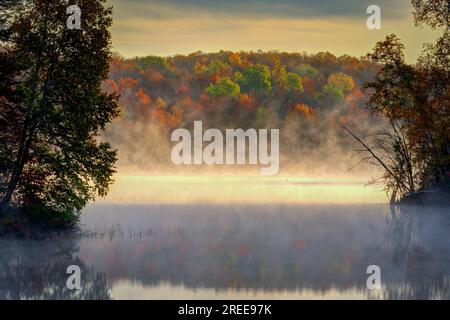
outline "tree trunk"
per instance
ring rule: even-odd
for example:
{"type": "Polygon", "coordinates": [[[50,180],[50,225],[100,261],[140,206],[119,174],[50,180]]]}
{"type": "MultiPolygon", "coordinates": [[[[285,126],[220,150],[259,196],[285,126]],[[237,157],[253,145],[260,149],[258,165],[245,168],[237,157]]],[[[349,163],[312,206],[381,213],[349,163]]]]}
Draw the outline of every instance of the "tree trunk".
{"type": "Polygon", "coordinates": [[[5,207],[9,205],[12,199],[13,194],[16,189],[19,182],[26,162],[26,158],[28,157],[29,149],[32,143],[35,126],[31,128],[29,133],[27,133],[28,129],[27,130],[28,125],[25,122],[20,144],[17,158],[15,166],[11,175],[10,181],[9,181],[6,193],[0,205],[0,207],[5,207]]]}
{"type": "MultiPolygon", "coordinates": [[[[41,59],[38,57],[34,72],[34,84],[32,98],[27,108],[26,120],[25,121],[22,130],[16,162],[5,194],[0,204],[0,208],[3,208],[9,205],[12,199],[14,193],[19,183],[28,155],[29,151],[37,125],[37,114],[33,115],[32,106],[36,98],[38,86],[39,73],[41,69],[41,59]]],[[[44,88],[44,97],[41,101],[41,106],[45,98],[45,90],[48,84],[48,80],[47,78],[44,88]]]]}

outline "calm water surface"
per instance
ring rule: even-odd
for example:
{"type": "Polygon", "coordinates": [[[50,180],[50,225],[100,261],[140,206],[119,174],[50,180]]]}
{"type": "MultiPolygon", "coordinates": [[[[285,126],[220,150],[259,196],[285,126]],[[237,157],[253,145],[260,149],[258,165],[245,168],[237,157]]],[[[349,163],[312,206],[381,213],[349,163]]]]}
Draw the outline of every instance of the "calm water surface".
{"type": "Polygon", "coordinates": [[[47,240],[0,239],[0,299],[7,299],[210,299],[450,299],[450,210],[433,208],[423,209],[413,208],[392,210],[388,205],[348,205],[292,204],[286,205],[252,204],[190,204],[132,205],[103,203],[89,206],[85,211],[78,232],[56,236],[47,240]],[[76,264],[82,269],[82,290],[75,292],[65,289],[67,266],[76,264]],[[366,267],[377,264],[381,269],[382,290],[366,290],[366,267]]]}

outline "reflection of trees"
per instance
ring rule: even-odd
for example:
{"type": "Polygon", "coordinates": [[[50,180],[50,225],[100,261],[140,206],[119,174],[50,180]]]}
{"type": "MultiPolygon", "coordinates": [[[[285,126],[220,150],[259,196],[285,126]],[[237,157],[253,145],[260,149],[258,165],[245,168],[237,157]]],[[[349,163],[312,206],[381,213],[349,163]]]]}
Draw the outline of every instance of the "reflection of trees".
{"type": "Polygon", "coordinates": [[[449,291],[445,277],[449,275],[450,229],[448,219],[436,209],[395,209],[385,221],[379,206],[347,206],[327,208],[309,207],[300,212],[294,207],[277,208],[272,211],[250,212],[248,208],[231,213],[207,206],[168,212],[154,212],[145,219],[136,221],[132,230],[138,230],[140,226],[152,226],[152,232],[142,232],[143,236],[135,237],[125,232],[100,232],[103,236],[101,253],[93,240],[84,242],[83,252],[91,256],[96,256],[96,268],[106,271],[109,281],[131,279],[145,286],[156,286],[163,282],[195,288],[258,290],[276,291],[309,289],[318,293],[330,291],[359,290],[363,295],[366,291],[366,267],[373,264],[381,266],[384,292],[367,292],[369,297],[402,298],[420,298],[448,297],[449,291]]]}
{"type": "MultiPolygon", "coordinates": [[[[364,289],[366,285],[366,268],[371,263],[360,265],[361,260],[367,256],[381,240],[385,224],[376,206],[364,208],[366,214],[360,214],[361,207],[311,208],[299,213],[298,208],[285,206],[274,211],[249,212],[247,206],[240,212],[226,212],[219,208],[197,207],[191,212],[185,209],[175,213],[153,212],[148,222],[140,221],[140,226],[151,225],[153,233],[141,239],[129,240],[118,231],[115,239],[108,238],[109,231],[100,231],[109,242],[102,246],[102,252],[86,243],[83,249],[89,256],[96,255],[97,267],[107,273],[110,281],[128,278],[148,286],[156,286],[163,282],[195,288],[203,287],[221,290],[230,288],[246,290],[313,290],[319,293],[333,289],[338,290],[364,289]]],[[[257,206],[249,210],[260,210],[257,206]]]]}
{"type": "Polygon", "coordinates": [[[0,259],[0,299],[110,299],[105,275],[96,273],[85,265],[78,257],[74,257],[77,250],[75,239],[58,239],[44,241],[14,240],[0,241],[1,254],[0,259]],[[78,265],[81,270],[81,290],[70,290],[66,288],[66,281],[69,276],[66,272],[68,265],[78,265]]]}
{"type": "Polygon", "coordinates": [[[393,241],[393,248],[392,263],[389,267],[392,271],[387,274],[385,278],[389,282],[383,294],[385,299],[450,299],[450,224],[448,220],[448,215],[443,208],[419,208],[402,206],[404,207],[392,207],[389,217],[390,231],[393,241]]]}
{"type": "MultiPolygon", "coordinates": [[[[372,264],[381,266],[383,291],[367,293],[369,298],[406,299],[450,298],[450,221],[442,209],[397,208],[390,213],[386,222],[379,206],[317,208],[309,207],[300,213],[296,207],[277,208],[272,211],[249,212],[248,208],[231,213],[205,206],[204,210],[198,207],[170,212],[160,211],[142,215],[137,219],[130,219],[129,215],[111,213],[114,223],[122,227],[86,230],[78,241],[65,235],[64,239],[57,237],[50,241],[0,240],[0,298],[57,299],[109,299],[109,294],[105,275],[94,272],[92,268],[107,274],[109,283],[124,280],[132,280],[145,286],[158,286],[162,282],[194,288],[213,288],[219,291],[230,288],[245,290],[290,291],[308,289],[318,292],[357,290],[363,295],[366,291],[366,267],[372,264]],[[65,286],[67,278],[66,267],[74,263],[82,269],[82,291],[76,292],[67,290],[65,286]],[[74,256],[82,256],[84,263],[74,256]]],[[[105,226],[103,216],[99,216],[99,226],[105,226]]]]}

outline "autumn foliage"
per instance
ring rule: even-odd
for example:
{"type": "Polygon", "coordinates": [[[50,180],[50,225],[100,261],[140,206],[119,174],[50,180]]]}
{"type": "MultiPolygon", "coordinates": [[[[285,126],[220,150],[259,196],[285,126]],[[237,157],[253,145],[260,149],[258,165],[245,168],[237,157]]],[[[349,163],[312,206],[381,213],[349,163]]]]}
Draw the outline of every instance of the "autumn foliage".
{"type": "MultiPolygon", "coordinates": [[[[196,52],[189,55],[178,55],[170,57],[144,57],[128,59],[115,55],[111,61],[109,79],[104,82],[104,91],[120,93],[121,117],[109,127],[104,137],[113,142],[119,151],[119,161],[126,162],[126,166],[131,163],[136,170],[153,170],[160,162],[162,167],[171,161],[166,157],[170,152],[170,134],[173,129],[181,127],[191,129],[194,121],[203,120],[204,126],[222,129],[233,128],[277,128],[281,130],[283,142],[280,150],[286,155],[283,164],[292,163],[292,167],[318,167],[312,156],[311,150],[318,152],[333,152],[335,156],[328,158],[338,161],[344,153],[351,157],[352,141],[336,127],[336,122],[355,123],[371,130],[376,127],[379,120],[370,116],[365,104],[366,98],[361,89],[364,82],[375,77],[376,67],[366,60],[347,56],[337,57],[328,52],[311,55],[300,53],[268,52],[236,52],[222,51],[215,53],[196,52]],[[144,154],[139,146],[148,146],[144,154]]],[[[346,162],[342,162],[343,172],[347,172],[346,162]]],[[[333,162],[332,167],[338,166],[333,162]]]]}
{"type": "Polygon", "coordinates": [[[373,65],[364,60],[348,56],[336,57],[330,53],[320,53],[316,55],[276,52],[234,52],[222,51],[217,53],[207,54],[197,52],[187,56],[159,57],[152,56],[139,58],[128,59],[115,55],[111,62],[110,76],[103,86],[108,92],[120,92],[123,117],[132,121],[146,121],[161,127],[170,127],[179,126],[200,118],[220,127],[226,123],[236,127],[251,127],[261,124],[261,115],[273,114],[274,125],[282,126],[284,121],[292,111],[309,119],[339,109],[339,116],[346,116],[351,106],[364,108],[364,97],[361,93],[360,88],[364,80],[374,75],[375,69],[373,65]]]}

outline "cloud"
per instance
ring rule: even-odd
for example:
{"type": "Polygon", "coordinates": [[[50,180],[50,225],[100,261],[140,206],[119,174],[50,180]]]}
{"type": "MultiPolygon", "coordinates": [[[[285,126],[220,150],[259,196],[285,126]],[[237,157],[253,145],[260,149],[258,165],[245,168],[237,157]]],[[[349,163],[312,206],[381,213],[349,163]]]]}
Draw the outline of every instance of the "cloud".
{"type": "Polygon", "coordinates": [[[358,56],[364,55],[371,51],[377,41],[381,40],[388,34],[395,33],[405,40],[407,60],[414,62],[424,41],[435,38],[429,31],[415,28],[412,19],[410,0],[283,0],[275,2],[270,0],[108,0],[109,4],[114,6],[114,25],[112,31],[114,49],[127,57],[151,54],[162,55],[187,54],[198,50],[209,52],[221,50],[275,50],[315,53],[321,51],[330,51],[337,55],[346,54],[358,56]],[[382,16],[382,30],[368,30],[366,26],[367,15],[366,10],[370,4],[380,5],[382,16]]]}
{"type": "Polygon", "coordinates": [[[335,17],[356,18],[365,16],[367,7],[372,4],[376,4],[381,7],[383,16],[388,19],[395,19],[404,17],[410,14],[409,10],[410,4],[410,0],[379,0],[375,1],[371,0],[318,0],[314,1],[308,0],[283,0],[279,1],[267,0],[149,0],[129,0],[125,1],[115,0],[109,0],[109,3],[120,9],[119,15],[123,17],[135,17],[139,18],[144,16],[150,19],[155,19],[160,20],[190,16],[192,17],[208,15],[235,17],[245,17],[249,19],[280,18],[314,18],[335,17]]]}

